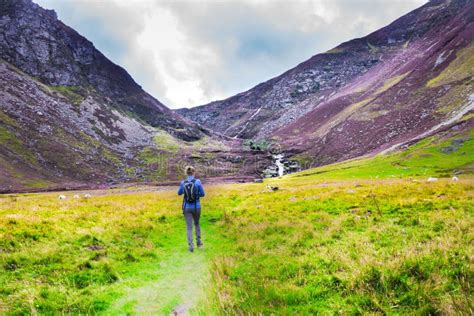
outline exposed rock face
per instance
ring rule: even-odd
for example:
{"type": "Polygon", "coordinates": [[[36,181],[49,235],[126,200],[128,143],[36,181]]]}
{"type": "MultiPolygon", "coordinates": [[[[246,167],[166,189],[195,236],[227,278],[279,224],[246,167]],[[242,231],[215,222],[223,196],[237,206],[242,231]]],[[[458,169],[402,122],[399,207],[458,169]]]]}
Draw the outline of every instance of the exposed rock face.
{"type": "Polygon", "coordinates": [[[191,109],[179,109],[179,113],[216,131],[232,137],[259,139],[272,139],[280,143],[283,151],[299,155],[314,166],[350,158],[385,149],[421,134],[451,117],[470,103],[470,95],[474,93],[472,84],[473,66],[474,2],[466,0],[434,0],[404,16],[387,26],[365,37],[344,43],[326,53],[317,55],[279,76],[235,96],[191,109]]]}
{"type": "Polygon", "coordinates": [[[228,99],[189,109],[178,109],[178,113],[209,127],[216,131],[232,137],[244,138],[265,137],[271,134],[276,128],[284,126],[298,118],[311,109],[307,99],[318,102],[326,99],[337,89],[353,78],[365,72],[371,67],[379,62],[379,56],[367,49],[362,51],[355,45],[344,53],[338,54],[334,53],[318,55],[278,77],[261,84],[250,90],[237,95],[228,99]]]}
{"type": "Polygon", "coordinates": [[[92,43],[58,20],[55,11],[46,10],[28,0],[3,0],[0,5],[0,57],[29,75],[34,77],[46,85],[76,87],[76,92],[84,97],[92,95],[105,101],[116,108],[124,112],[131,112],[139,118],[153,126],[162,128],[179,138],[187,140],[195,140],[201,138],[204,130],[199,128],[196,124],[185,121],[147,93],[138,85],[124,69],[114,64],[95,48],[92,43]]]}
{"type": "Polygon", "coordinates": [[[75,104],[53,89],[34,80],[5,62],[0,62],[0,101],[0,169],[4,169],[5,178],[1,179],[0,189],[6,190],[10,187],[33,187],[56,182],[73,182],[87,181],[93,184],[127,180],[126,170],[131,164],[137,148],[153,145],[153,128],[142,124],[90,96],[75,104]]]}

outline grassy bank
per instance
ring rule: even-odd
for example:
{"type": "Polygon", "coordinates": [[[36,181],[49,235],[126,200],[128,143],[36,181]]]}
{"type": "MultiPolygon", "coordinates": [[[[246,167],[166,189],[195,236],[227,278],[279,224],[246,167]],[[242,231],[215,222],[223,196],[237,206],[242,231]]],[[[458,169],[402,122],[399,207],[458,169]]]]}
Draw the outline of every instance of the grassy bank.
{"type": "Polygon", "coordinates": [[[74,193],[68,192],[66,201],[57,200],[58,193],[7,195],[0,196],[0,314],[51,313],[114,314],[168,314],[176,305],[185,304],[192,314],[311,314],[315,313],[342,314],[472,314],[473,250],[472,244],[473,230],[474,180],[468,173],[472,165],[472,132],[449,140],[430,139],[399,153],[375,158],[358,160],[311,170],[259,184],[227,184],[208,186],[204,202],[203,225],[205,248],[193,254],[187,253],[180,204],[174,189],[161,188],[155,192],[113,191],[94,191],[91,199],[73,199],[74,193]],[[426,183],[427,176],[445,176],[437,182],[426,183]],[[454,172],[462,172],[457,183],[450,179],[454,172]],[[266,189],[267,183],[280,188],[276,191],[266,189]]]}

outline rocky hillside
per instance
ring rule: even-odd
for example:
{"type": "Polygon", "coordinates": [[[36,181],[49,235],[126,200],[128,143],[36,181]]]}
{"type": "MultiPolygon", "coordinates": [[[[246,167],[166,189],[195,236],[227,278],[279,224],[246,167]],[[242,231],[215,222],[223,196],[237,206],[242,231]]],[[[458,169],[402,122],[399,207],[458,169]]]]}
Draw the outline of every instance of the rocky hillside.
{"type": "Polygon", "coordinates": [[[100,186],[129,181],[160,181],[178,179],[184,165],[190,163],[207,167],[203,173],[210,176],[235,175],[238,169],[240,175],[251,175],[256,172],[248,163],[244,169],[236,166],[255,158],[251,152],[243,150],[239,144],[218,136],[173,112],[142,89],[125,70],[110,61],[94,47],[92,43],[58,20],[55,12],[46,10],[29,0],[2,0],[0,7],[0,191],[7,191],[100,186]]]}
{"type": "Polygon", "coordinates": [[[159,127],[184,140],[196,140],[203,136],[197,125],[185,121],[147,93],[136,83],[126,71],[109,60],[94,47],[92,43],[58,20],[55,11],[45,10],[28,0],[3,0],[0,5],[0,58],[15,66],[25,73],[35,78],[46,85],[67,89],[77,97],[77,101],[89,97],[93,97],[125,113],[131,113],[141,120],[155,127],[159,127]]]}
{"type": "Polygon", "coordinates": [[[455,121],[473,109],[474,90],[472,85],[474,61],[474,2],[467,0],[434,0],[400,18],[389,25],[367,36],[344,43],[325,53],[317,55],[281,75],[233,97],[190,109],[179,109],[179,113],[220,133],[236,138],[268,140],[280,143],[283,150],[312,165],[320,165],[390,148],[395,145],[426,134],[445,122],[455,121]]]}
{"type": "Polygon", "coordinates": [[[0,192],[102,186],[125,182],[148,181],[174,181],[181,177],[183,166],[191,163],[200,167],[201,176],[250,179],[266,170],[273,175],[289,169],[300,169],[391,149],[436,132],[440,129],[473,119],[474,93],[472,84],[474,64],[474,2],[466,0],[434,0],[370,35],[344,43],[326,53],[317,55],[279,76],[231,98],[195,108],[172,111],[143,90],[124,69],[111,62],[86,39],[58,19],[54,11],[45,10],[30,0],[2,0],[0,8],[0,192]],[[281,157],[271,169],[272,156],[281,157]]]}

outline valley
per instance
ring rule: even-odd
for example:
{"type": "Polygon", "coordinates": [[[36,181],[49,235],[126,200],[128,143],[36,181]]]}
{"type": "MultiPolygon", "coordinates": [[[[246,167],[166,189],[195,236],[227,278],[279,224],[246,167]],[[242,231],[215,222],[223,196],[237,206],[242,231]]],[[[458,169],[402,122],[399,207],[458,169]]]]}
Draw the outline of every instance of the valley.
{"type": "Polygon", "coordinates": [[[370,34],[350,40],[314,56],[279,75],[234,96],[190,108],[172,109],[144,90],[125,69],[109,60],[93,43],[60,20],[55,10],[47,10],[30,0],[4,0],[0,2],[0,315],[438,315],[473,315],[474,154],[474,2],[467,0],[432,0],[370,34]],[[187,165],[194,166],[207,194],[203,197],[201,222],[204,247],[188,251],[178,186],[187,165]]]}
{"type": "Polygon", "coordinates": [[[181,177],[183,167],[191,163],[200,169],[202,178],[239,182],[282,175],[275,163],[274,155],[283,155],[286,162],[285,173],[393,150],[420,139],[434,135],[461,123],[472,115],[473,77],[472,43],[474,6],[469,0],[432,1],[367,36],[348,41],[326,52],[316,55],[284,73],[249,90],[223,100],[189,109],[172,110],[142,89],[124,69],[108,60],[92,43],[59,20],[55,11],[46,10],[29,0],[7,0],[0,5],[0,84],[0,193],[103,188],[137,184],[176,183],[181,177]]]}

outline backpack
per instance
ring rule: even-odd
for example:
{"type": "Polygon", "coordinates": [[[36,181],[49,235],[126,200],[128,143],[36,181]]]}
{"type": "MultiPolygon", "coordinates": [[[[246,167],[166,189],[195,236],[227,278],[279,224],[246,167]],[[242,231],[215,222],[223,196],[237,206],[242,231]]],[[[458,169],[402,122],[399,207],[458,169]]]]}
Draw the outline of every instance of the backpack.
{"type": "Polygon", "coordinates": [[[184,181],[184,201],[188,203],[195,203],[199,199],[198,190],[195,185],[196,179],[192,179],[191,181],[187,180],[184,181]]]}

